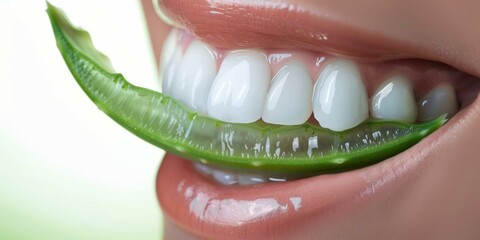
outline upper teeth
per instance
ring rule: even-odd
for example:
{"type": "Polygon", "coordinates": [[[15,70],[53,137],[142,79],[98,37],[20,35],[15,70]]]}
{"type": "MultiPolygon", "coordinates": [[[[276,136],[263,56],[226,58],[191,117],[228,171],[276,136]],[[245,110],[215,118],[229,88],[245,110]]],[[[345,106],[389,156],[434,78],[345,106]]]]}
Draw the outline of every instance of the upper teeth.
{"type": "Polygon", "coordinates": [[[434,119],[438,116],[444,114],[448,114],[448,118],[452,116],[458,111],[458,104],[456,100],[456,96],[455,91],[451,85],[445,84],[440,84],[429,92],[424,97],[419,100],[418,105],[418,121],[428,121],[434,119]]]}
{"type": "Polygon", "coordinates": [[[173,85],[176,79],[176,73],[178,72],[178,68],[181,62],[182,52],[181,54],[181,49],[176,49],[173,53],[168,62],[166,63],[165,64],[163,73],[162,90],[164,93],[171,96],[173,91],[173,85]]]}
{"type": "Polygon", "coordinates": [[[366,90],[359,71],[355,63],[350,61],[338,60],[328,64],[318,78],[315,85],[313,101],[314,116],[322,127],[328,128],[337,131],[342,131],[356,126],[368,118],[368,99],[366,90]]]}
{"type": "Polygon", "coordinates": [[[207,101],[212,83],[217,73],[216,66],[216,61],[211,48],[207,45],[199,41],[193,41],[188,47],[178,68],[177,74],[175,76],[176,78],[172,85],[171,96],[179,99],[189,106],[195,111],[202,114],[207,114],[207,101]]]}
{"type": "Polygon", "coordinates": [[[264,106],[262,118],[265,122],[269,123],[287,125],[296,125],[305,123],[312,113],[312,107],[311,98],[313,86],[308,70],[301,62],[293,60],[284,65],[273,78],[270,87],[266,96],[266,101],[264,106]]]}
{"type": "MultiPolygon", "coordinates": [[[[163,76],[163,93],[178,99],[197,112],[226,122],[239,123],[250,123],[261,119],[268,123],[287,125],[297,125],[306,122],[312,113],[321,126],[336,131],[341,131],[355,127],[369,117],[369,106],[367,92],[361,72],[355,62],[341,59],[333,59],[323,64],[323,69],[317,77],[311,78],[313,72],[299,59],[292,57],[279,63],[278,68],[274,73],[266,55],[262,51],[253,49],[231,51],[225,55],[217,69],[219,55],[213,48],[198,40],[194,40],[189,44],[184,53],[179,43],[179,33],[175,30],[167,37],[161,61],[163,76]],[[314,88],[312,79],[317,79],[314,88]]],[[[428,93],[417,105],[410,81],[407,77],[396,75],[387,79],[371,97],[370,110],[372,117],[389,120],[396,120],[409,122],[430,120],[445,113],[452,115],[459,111],[454,88],[446,83],[428,93]]]]}
{"type": "Polygon", "coordinates": [[[226,122],[245,123],[255,122],[261,118],[266,94],[271,77],[269,64],[265,55],[259,51],[253,50],[238,50],[228,54],[223,61],[210,91],[208,98],[208,115],[226,122]]]}
{"type": "Polygon", "coordinates": [[[173,29],[166,37],[163,45],[162,54],[160,61],[160,68],[164,70],[167,64],[171,59],[177,49],[177,44],[179,40],[179,33],[177,29],[173,29]]]}
{"type": "Polygon", "coordinates": [[[372,116],[376,118],[402,121],[409,122],[413,122],[416,120],[417,112],[415,100],[412,87],[409,80],[407,78],[400,76],[395,76],[386,80],[378,89],[372,97],[371,104],[371,108],[372,116]]]}

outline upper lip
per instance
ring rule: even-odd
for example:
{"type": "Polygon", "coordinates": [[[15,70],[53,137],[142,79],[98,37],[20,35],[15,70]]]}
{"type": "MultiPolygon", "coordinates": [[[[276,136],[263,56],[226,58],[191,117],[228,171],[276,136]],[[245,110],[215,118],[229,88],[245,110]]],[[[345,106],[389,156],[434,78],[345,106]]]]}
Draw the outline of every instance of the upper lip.
{"type": "MultiPolygon", "coordinates": [[[[304,49],[365,60],[380,60],[406,58],[426,59],[445,63],[476,76],[480,76],[480,70],[466,59],[477,53],[480,59],[480,49],[471,49],[467,52],[453,51],[454,44],[465,44],[460,36],[465,35],[461,27],[452,27],[450,32],[445,33],[442,26],[436,23],[436,17],[454,13],[453,6],[444,6],[440,4],[436,7],[437,13],[428,18],[424,17],[425,11],[420,12],[408,3],[397,4],[394,8],[380,1],[359,4],[351,2],[344,4],[333,1],[322,1],[322,8],[307,5],[296,5],[283,0],[249,1],[217,0],[158,0],[161,7],[174,21],[186,28],[199,38],[217,47],[226,48],[275,48],[304,49]],[[421,27],[430,27],[427,34],[421,27]],[[405,14],[409,15],[409,22],[405,21],[405,14]],[[382,13],[376,17],[371,12],[382,13]],[[390,19],[386,24],[382,19],[390,19]],[[428,23],[425,19],[431,19],[428,23]]],[[[475,13],[469,10],[461,17],[451,19],[448,24],[460,25],[475,13]]],[[[454,6],[472,9],[473,6],[454,6]]]]}

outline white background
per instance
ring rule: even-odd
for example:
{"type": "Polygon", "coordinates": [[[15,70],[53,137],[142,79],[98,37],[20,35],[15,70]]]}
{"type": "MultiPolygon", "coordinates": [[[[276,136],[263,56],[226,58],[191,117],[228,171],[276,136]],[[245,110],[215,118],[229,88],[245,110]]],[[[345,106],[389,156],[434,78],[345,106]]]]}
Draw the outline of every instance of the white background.
{"type": "MultiPolygon", "coordinates": [[[[161,214],[155,195],[155,177],[163,151],[137,138],[110,119],[94,105],[82,91],[68,71],[57,49],[46,11],[46,2],[39,0],[22,0],[10,1],[0,0],[0,239],[161,239],[161,214]]],[[[141,7],[140,1],[90,0],[51,1],[65,11],[72,21],[90,32],[97,48],[110,57],[116,70],[124,74],[127,79],[137,85],[157,89],[155,66],[141,7]]]]}

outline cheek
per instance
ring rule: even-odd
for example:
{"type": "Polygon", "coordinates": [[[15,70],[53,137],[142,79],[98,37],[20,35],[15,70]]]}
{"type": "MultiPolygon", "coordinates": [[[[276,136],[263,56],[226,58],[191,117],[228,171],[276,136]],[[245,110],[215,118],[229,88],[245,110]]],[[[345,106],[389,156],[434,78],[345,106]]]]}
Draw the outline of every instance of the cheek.
{"type": "MultiPolygon", "coordinates": [[[[417,211],[420,212],[418,221],[420,221],[428,223],[426,227],[441,227],[451,234],[456,233],[460,234],[461,238],[471,238],[474,236],[479,236],[480,232],[476,224],[480,218],[480,211],[478,207],[478,202],[480,198],[480,188],[478,184],[480,181],[480,149],[478,145],[480,142],[480,115],[477,110],[475,115],[458,124],[458,134],[447,136],[450,145],[441,149],[428,161],[431,166],[426,166],[430,171],[425,171],[425,176],[420,176],[418,190],[412,194],[411,199],[418,199],[411,203],[420,202],[411,212],[417,211]]],[[[478,110],[478,98],[474,107],[478,110]]]]}
{"type": "MultiPolygon", "coordinates": [[[[417,239],[427,235],[435,239],[449,239],[453,238],[472,239],[480,236],[480,230],[477,225],[480,215],[478,204],[480,197],[480,149],[478,145],[480,138],[480,99],[477,99],[472,105],[469,111],[463,111],[457,117],[461,117],[463,121],[458,121],[450,133],[445,135],[432,144],[439,144],[438,151],[425,153],[419,151],[419,155],[425,154],[426,158],[419,163],[421,167],[407,178],[407,180],[396,189],[384,194],[384,198],[380,198],[359,214],[359,219],[363,219],[369,222],[377,222],[376,226],[384,233],[386,238],[392,233],[405,239],[417,239]]],[[[413,161],[422,156],[411,156],[413,161]]]]}

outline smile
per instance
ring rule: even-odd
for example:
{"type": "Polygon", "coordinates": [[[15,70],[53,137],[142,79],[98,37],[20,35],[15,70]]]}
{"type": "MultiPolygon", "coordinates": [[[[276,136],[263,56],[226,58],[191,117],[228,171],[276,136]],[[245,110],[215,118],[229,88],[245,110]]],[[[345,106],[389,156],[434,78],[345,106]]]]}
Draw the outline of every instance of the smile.
{"type": "Polygon", "coordinates": [[[216,163],[216,159],[197,158],[201,161],[195,164],[195,169],[225,185],[239,184],[243,185],[300,178],[317,173],[338,172],[375,163],[401,151],[398,147],[404,144],[395,140],[417,136],[421,138],[441,125],[441,120],[433,124],[420,124],[446,115],[450,119],[458,110],[455,83],[473,80],[457,71],[432,63],[409,61],[393,61],[378,63],[366,63],[302,51],[245,49],[233,50],[220,50],[208,45],[185,32],[174,29],[167,38],[162,53],[163,93],[183,103],[188,110],[200,116],[223,121],[215,127],[207,128],[204,120],[175,127],[182,133],[187,134],[197,149],[218,149],[220,158],[240,157],[247,161],[237,160],[237,164],[216,163]],[[264,127],[261,132],[242,124],[268,125],[268,130],[264,127]],[[298,167],[299,162],[308,165],[308,172],[298,167]],[[377,156],[360,151],[373,148],[377,156]],[[315,157],[325,166],[315,167],[315,157]],[[269,167],[273,162],[277,163],[277,167],[269,167]],[[251,163],[251,167],[242,163],[251,163]]]}
{"type": "MultiPolygon", "coordinates": [[[[328,230],[333,222],[346,216],[352,216],[371,201],[387,196],[388,192],[405,187],[408,178],[416,177],[428,156],[447,144],[448,136],[460,131],[455,125],[478,114],[478,78],[454,68],[447,59],[440,57],[423,58],[399,49],[408,48],[400,43],[374,40],[366,33],[357,39],[350,36],[360,30],[345,33],[346,26],[326,27],[321,35],[311,33],[312,21],[303,17],[296,18],[305,23],[303,31],[291,33],[299,23],[282,27],[283,35],[271,24],[281,13],[304,14],[305,8],[293,5],[246,5],[238,11],[230,11],[236,3],[209,1],[191,8],[182,7],[181,1],[162,1],[160,5],[170,13],[182,25],[189,26],[189,30],[173,29],[165,42],[161,62],[163,93],[131,86],[120,74],[115,74],[105,58],[84,40],[76,41],[85,33],[75,29],[50,5],[49,12],[59,47],[71,71],[88,96],[108,115],[134,134],[177,155],[167,154],[158,175],[158,197],[169,221],[189,233],[206,238],[255,239],[265,236],[284,239],[290,228],[289,221],[307,221],[302,228],[307,232],[319,225],[328,230]],[[234,19],[225,30],[223,24],[212,24],[212,28],[201,27],[213,20],[201,17],[206,13],[234,19]],[[271,15],[274,20],[259,21],[257,32],[250,30],[257,14],[247,20],[242,11],[271,15]],[[238,25],[243,21],[248,27],[238,25]],[[268,228],[279,229],[273,233],[268,228]]],[[[289,234],[288,238],[300,237],[289,234]]]]}

